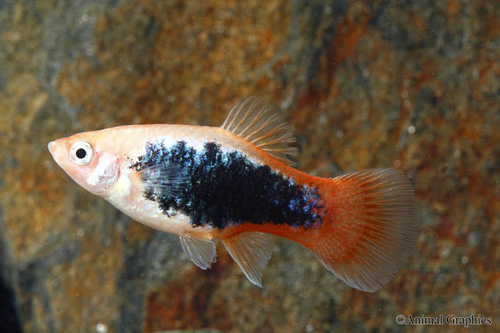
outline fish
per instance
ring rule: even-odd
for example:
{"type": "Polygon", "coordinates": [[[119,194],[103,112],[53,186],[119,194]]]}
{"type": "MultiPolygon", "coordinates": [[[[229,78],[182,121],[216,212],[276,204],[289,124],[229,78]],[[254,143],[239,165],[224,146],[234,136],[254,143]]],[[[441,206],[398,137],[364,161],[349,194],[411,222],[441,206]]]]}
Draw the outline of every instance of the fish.
{"type": "Polygon", "coordinates": [[[216,260],[216,240],[220,241],[251,283],[262,288],[263,272],[271,258],[275,238],[280,237],[295,242],[312,251],[325,268],[351,287],[366,292],[374,292],[390,281],[405,265],[414,249],[419,230],[417,204],[412,184],[402,171],[393,168],[373,169],[352,172],[332,178],[316,177],[296,169],[294,164],[298,151],[293,129],[272,104],[259,97],[250,97],[234,105],[221,127],[168,124],[129,125],[81,133],[49,142],[48,148],[55,161],[71,179],[86,190],[101,197],[134,220],[157,230],[178,235],[186,257],[203,270],[208,269],[216,260]]]}

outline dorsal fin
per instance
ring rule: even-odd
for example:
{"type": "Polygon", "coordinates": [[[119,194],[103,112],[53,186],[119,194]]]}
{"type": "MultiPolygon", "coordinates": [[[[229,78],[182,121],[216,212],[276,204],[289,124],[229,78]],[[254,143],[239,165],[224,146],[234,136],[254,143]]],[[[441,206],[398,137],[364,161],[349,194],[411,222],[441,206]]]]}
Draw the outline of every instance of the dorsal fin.
{"type": "Polygon", "coordinates": [[[235,105],[230,112],[221,127],[226,130],[237,135],[259,147],[274,157],[289,165],[295,164],[289,157],[295,158],[298,154],[298,149],[289,145],[297,143],[293,133],[293,129],[283,118],[272,105],[266,102],[264,98],[254,97],[250,97],[235,105]]]}

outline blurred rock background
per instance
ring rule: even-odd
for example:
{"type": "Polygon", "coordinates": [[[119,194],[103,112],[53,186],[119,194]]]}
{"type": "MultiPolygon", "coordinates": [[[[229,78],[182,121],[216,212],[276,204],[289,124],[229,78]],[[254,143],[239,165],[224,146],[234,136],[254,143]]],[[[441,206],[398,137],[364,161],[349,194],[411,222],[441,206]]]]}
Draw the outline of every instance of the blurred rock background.
{"type": "Polygon", "coordinates": [[[479,315],[492,318],[491,330],[500,329],[500,3],[496,1],[338,1],[273,0],[227,1],[83,0],[67,1],[1,0],[0,11],[0,332],[125,332],[209,329],[224,331],[283,332],[396,330],[395,315],[479,315]],[[52,160],[45,146],[51,140],[79,132],[126,124],[161,123],[220,125],[234,103],[251,95],[266,96],[280,107],[296,130],[300,149],[299,168],[314,175],[331,176],[354,170],[391,166],[403,169],[415,185],[422,218],[422,231],[408,267],[378,293],[370,294],[350,289],[322,267],[310,252],[286,241],[277,241],[273,258],[264,275],[264,289],[251,286],[221,246],[213,269],[203,272],[185,258],[176,236],[157,232],[134,222],[103,201],[75,185],[52,160]]]}

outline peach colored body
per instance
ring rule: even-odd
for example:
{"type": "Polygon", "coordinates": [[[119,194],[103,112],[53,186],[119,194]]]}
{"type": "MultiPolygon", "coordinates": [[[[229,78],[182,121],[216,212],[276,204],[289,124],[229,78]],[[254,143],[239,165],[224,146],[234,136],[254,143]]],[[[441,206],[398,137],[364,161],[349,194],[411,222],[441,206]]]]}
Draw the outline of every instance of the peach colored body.
{"type": "Polygon", "coordinates": [[[362,171],[330,179],[311,176],[292,167],[287,162],[286,155],[296,152],[287,145],[294,140],[290,128],[260,99],[251,98],[234,107],[222,127],[178,125],[131,125],[78,134],[49,143],[49,149],[55,160],[74,181],[87,190],[102,197],[124,213],[139,222],[159,230],[180,235],[182,245],[189,259],[204,270],[209,267],[215,259],[215,247],[213,240],[220,239],[250,281],[259,286],[263,271],[271,256],[272,246],[270,235],[280,236],[296,242],[312,250],[325,267],[352,287],[366,291],[374,291],[392,278],[395,273],[406,261],[418,232],[418,221],[413,189],[407,178],[400,172],[394,169],[379,169],[362,171]],[[254,164],[268,166],[274,171],[297,184],[315,188],[321,197],[323,209],[321,225],[307,229],[286,224],[278,225],[266,220],[262,224],[246,223],[229,225],[219,230],[207,224],[195,227],[191,224],[190,217],[181,212],[167,214],[159,208],[158,203],[145,198],[145,186],[138,172],[131,167],[132,162],[145,154],[147,143],[162,142],[167,148],[180,141],[191,147],[200,151],[208,141],[219,145],[222,152],[241,152],[254,164]]]}

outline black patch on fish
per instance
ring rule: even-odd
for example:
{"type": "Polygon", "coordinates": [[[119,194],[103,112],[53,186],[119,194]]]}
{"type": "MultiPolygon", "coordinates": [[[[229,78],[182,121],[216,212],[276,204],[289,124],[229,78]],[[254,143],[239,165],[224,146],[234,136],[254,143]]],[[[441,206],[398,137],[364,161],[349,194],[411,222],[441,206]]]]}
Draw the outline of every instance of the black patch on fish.
{"type": "Polygon", "coordinates": [[[239,151],[222,152],[219,145],[214,142],[207,142],[202,150],[198,151],[179,140],[174,146],[166,148],[162,142],[147,144],[145,154],[139,157],[137,162],[130,166],[137,171],[144,171],[148,168],[162,165],[166,169],[173,167],[183,171],[184,183],[180,190],[173,194],[158,188],[145,182],[145,190],[144,194],[146,199],[158,202],[160,208],[166,215],[173,211],[179,211],[190,217],[192,226],[210,225],[221,230],[229,224],[240,224],[246,222],[258,224],[269,222],[307,228],[320,225],[322,220],[322,201],[316,189],[305,185],[298,185],[290,178],[286,178],[266,165],[258,165],[252,162],[239,151]]]}

